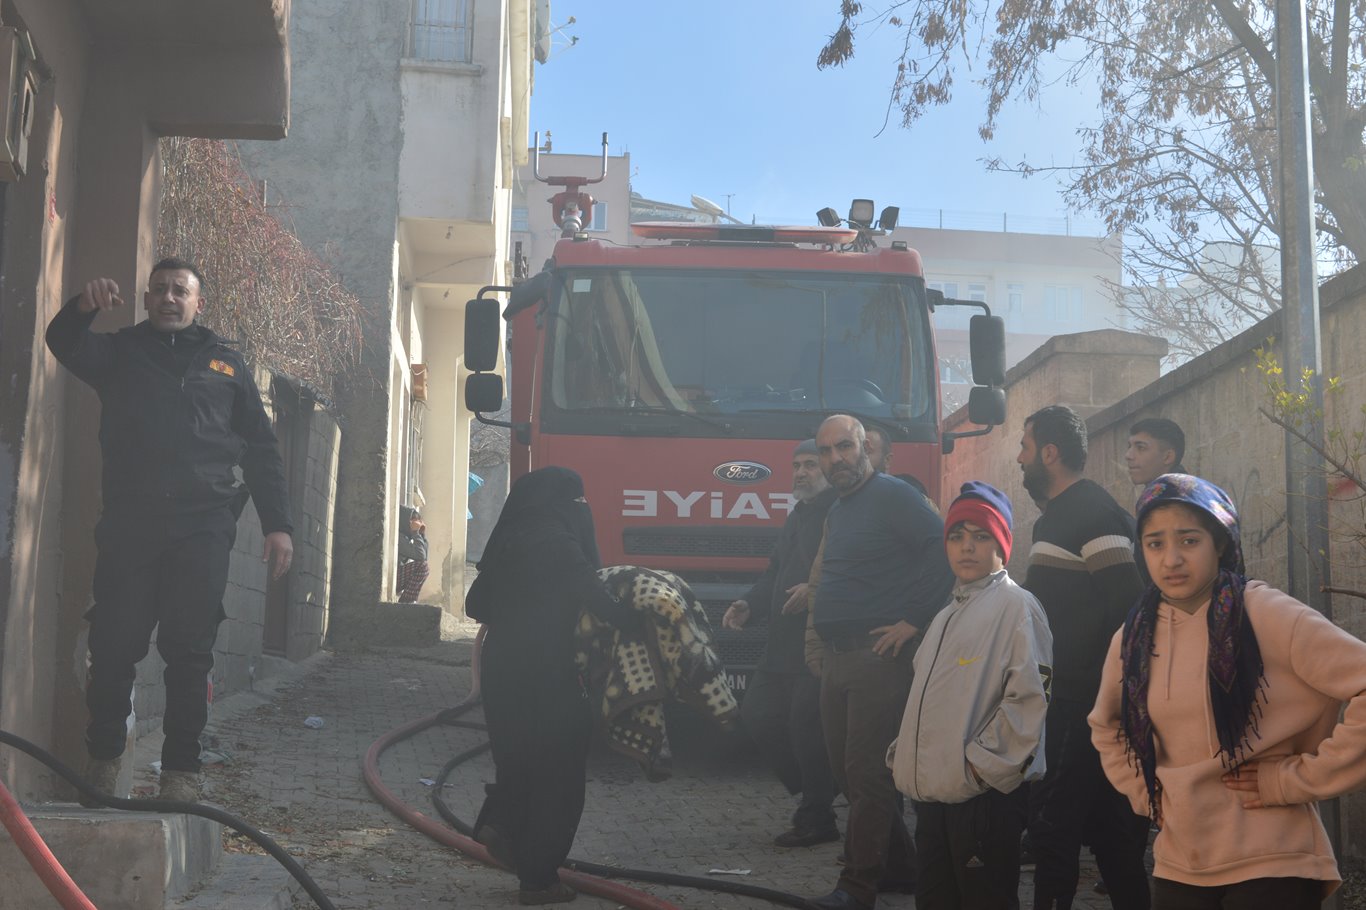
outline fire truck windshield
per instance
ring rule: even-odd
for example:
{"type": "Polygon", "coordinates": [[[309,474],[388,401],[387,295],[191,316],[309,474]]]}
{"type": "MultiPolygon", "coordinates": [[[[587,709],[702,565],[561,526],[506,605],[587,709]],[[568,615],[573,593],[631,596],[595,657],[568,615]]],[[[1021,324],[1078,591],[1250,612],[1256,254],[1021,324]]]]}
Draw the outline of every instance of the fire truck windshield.
{"type": "MultiPolygon", "coordinates": [[[[920,280],[909,276],[859,273],[755,272],[695,269],[582,269],[562,272],[547,315],[548,339],[543,406],[547,418],[606,413],[624,416],[677,413],[725,419],[727,415],[775,415],[846,410],[903,424],[934,421],[935,395],[928,322],[920,280]]],[[[684,432],[710,435],[708,421],[688,420],[684,432]]]]}

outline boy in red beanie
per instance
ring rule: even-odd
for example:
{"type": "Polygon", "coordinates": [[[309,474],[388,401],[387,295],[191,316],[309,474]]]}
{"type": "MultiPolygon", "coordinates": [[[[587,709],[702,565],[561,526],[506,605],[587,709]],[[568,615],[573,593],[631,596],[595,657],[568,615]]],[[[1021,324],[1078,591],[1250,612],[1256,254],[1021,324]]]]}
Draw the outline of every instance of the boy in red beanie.
{"type": "Polygon", "coordinates": [[[922,910],[957,908],[991,910],[1017,907],[1020,835],[1027,816],[1027,798],[1021,784],[1042,777],[1044,770],[1043,736],[1051,668],[1052,638],[1043,610],[1033,595],[1016,585],[1004,570],[1012,545],[1010,501],[1002,492],[984,482],[966,482],[945,515],[946,553],[957,581],[949,604],[930,623],[915,657],[915,676],[897,739],[888,750],[887,760],[899,790],[913,800],[917,816],[915,837],[919,863],[915,905],[922,910]]]}

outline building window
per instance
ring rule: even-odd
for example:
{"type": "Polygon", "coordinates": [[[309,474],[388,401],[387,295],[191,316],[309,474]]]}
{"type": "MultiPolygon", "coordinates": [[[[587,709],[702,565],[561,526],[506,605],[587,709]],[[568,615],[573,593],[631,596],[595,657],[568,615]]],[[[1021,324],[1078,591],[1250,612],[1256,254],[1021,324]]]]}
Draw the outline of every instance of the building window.
{"type": "Polygon", "coordinates": [[[1022,316],[1024,311],[1024,285],[1020,283],[1007,283],[1007,312],[1012,316],[1022,316]]]}
{"type": "Polygon", "coordinates": [[[930,281],[926,283],[928,288],[941,291],[945,298],[955,299],[959,299],[958,289],[960,285],[956,282],[930,281]]]}
{"type": "Polygon", "coordinates": [[[1084,313],[1082,287],[1072,286],[1046,285],[1044,291],[1045,312],[1056,323],[1082,323],[1084,313]]]}
{"type": "Polygon", "coordinates": [[[510,216],[510,230],[517,232],[529,232],[529,218],[527,206],[512,206],[510,216]]]}
{"type": "Polygon", "coordinates": [[[469,63],[471,58],[470,0],[413,0],[410,56],[417,59],[442,62],[469,63]]]}
{"type": "MultiPolygon", "coordinates": [[[[949,281],[927,280],[926,285],[927,289],[940,291],[946,299],[983,302],[988,303],[989,280],[983,279],[970,281],[958,280],[949,281]]],[[[958,330],[969,329],[972,317],[977,311],[971,307],[957,306],[947,306],[935,312],[935,323],[939,328],[958,330]]]]}
{"type": "Polygon", "coordinates": [[[608,230],[607,221],[608,203],[595,200],[593,204],[593,213],[592,222],[588,229],[589,231],[600,232],[604,232],[608,230]]]}
{"type": "Polygon", "coordinates": [[[1025,289],[1023,283],[1006,283],[1006,312],[1002,314],[1008,328],[1013,327],[1015,331],[1021,331],[1024,327],[1025,289]]]}

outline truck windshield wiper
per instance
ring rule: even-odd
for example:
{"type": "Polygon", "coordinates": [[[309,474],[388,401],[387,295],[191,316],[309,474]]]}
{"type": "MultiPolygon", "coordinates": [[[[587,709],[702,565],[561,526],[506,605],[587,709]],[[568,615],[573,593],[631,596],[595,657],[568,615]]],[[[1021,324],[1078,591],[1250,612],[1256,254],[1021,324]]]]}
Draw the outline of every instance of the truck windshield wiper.
{"type": "Polygon", "coordinates": [[[730,424],[718,419],[697,413],[659,405],[651,405],[638,402],[619,406],[605,405],[570,409],[570,412],[585,412],[628,415],[642,413],[690,418],[720,430],[727,435],[734,435],[735,430],[730,424]]]}

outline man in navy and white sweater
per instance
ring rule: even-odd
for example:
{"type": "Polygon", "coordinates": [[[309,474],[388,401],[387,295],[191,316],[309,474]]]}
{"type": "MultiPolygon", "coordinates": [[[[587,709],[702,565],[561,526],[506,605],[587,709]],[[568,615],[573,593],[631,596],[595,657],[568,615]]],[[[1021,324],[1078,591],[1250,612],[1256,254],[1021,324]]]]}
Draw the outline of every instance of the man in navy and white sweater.
{"type": "Polygon", "coordinates": [[[1069,910],[1079,879],[1079,852],[1083,841],[1091,847],[1116,910],[1148,910],[1149,892],[1143,860],[1149,826],[1107,782],[1090,736],[1086,717],[1095,702],[1108,643],[1143,589],[1133,556],[1134,520],[1101,486],[1083,477],[1087,454],[1086,423],[1070,408],[1054,405],[1027,417],[1018,457],[1027,493],[1044,508],[1034,527],[1029,567],[1024,585],[1042,604],[1053,636],[1052,699],[1048,707],[1045,742],[1047,769],[1043,780],[1031,785],[1029,835],[1036,862],[1034,910],[1069,910]]]}

